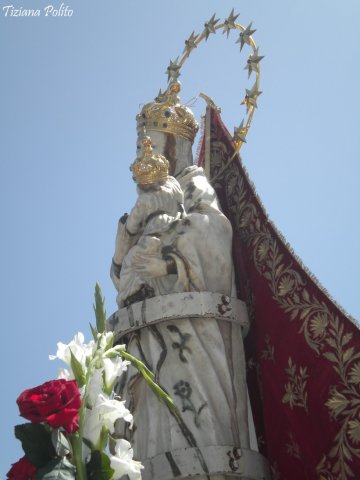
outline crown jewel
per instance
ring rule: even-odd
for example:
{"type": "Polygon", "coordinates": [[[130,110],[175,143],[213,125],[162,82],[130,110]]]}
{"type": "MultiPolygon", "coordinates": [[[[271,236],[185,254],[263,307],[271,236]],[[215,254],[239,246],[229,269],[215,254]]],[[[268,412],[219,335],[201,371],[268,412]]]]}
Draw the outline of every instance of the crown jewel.
{"type": "Polygon", "coordinates": [[[178,95],[181,88],[180,82],[176,80],[170,83],[168,88],[164,93],[160,92],[153,102],[146,104],[136,118],[139,127],[145,127],[147,131],[159,131],[165,133],[171,133],[184,138],[193,142],[199,127],[198,123],[195,119],[193,114],[189,108],[181,104],[178,95]]]}
{"type": "Polygon", "coordinates": [[[130,169],[133,173],[136,181],[139,185],[148,185],[162,182],[168,178],[169,162],[162,154],[154,154],[153,151],[150,137],[146,136],[142,139],[143,149],[143,156],[135,160],[135,162],[131,165],[130,169]]]}

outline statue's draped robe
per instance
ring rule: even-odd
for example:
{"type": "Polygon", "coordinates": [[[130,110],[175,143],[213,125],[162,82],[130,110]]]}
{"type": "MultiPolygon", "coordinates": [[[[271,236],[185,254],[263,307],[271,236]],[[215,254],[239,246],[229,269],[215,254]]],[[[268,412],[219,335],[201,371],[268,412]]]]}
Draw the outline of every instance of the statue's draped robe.
{"type": "Polygon", "coordinates": [[[191,166],[180,173],[177,178],[184,192],[184,200],[185,214],[182,219],[173,226],[169,228],[159,237],[167,255],[172,256],[176,262],[177,274],[171,277],[167,276],[152,280],[150,284],[158,295],[170,293],[190,291],[206,291],[223,293],[230,296],[235,292],[233,267],[231,251],[232,239],[232,229],[230,223],[220,210],[215,192],[208,182],[202,168],[191,166]]]}
{"type": "MultiPolygon", "coordinates": [[[[207,114],[211,115],[210,179],[216,177],[212,183],[217,193],[223,211],[232,223],[234,261],[239,297],[247,302],[251,325],[250,332],[245,341],[248,383],[260,449],[270,461],[273,480],[347,480],[360,478],[360,340],[358,325],[335,304],[301,263],[269,220],[238,157],[229,163],[234,151],[233,141],[215,109],[209,108],[207,114]]],[[[204,163],[205,137],[200,156],[200,166],[204,163]]]]}

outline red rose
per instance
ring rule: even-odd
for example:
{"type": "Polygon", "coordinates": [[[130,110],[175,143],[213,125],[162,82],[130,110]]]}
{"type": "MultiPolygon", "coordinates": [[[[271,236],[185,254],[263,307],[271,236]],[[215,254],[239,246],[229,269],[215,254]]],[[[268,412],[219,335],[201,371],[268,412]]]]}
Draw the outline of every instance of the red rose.
{"type": "Polygon", "coordinates": [[[29,461],[25,455],[17,462],[13,464],[11,468],[7,474],[7,478],[11,480],[30,480],[34,478],[36,474],[37,470],[29,461]]]}
{"type": "Polygon", "coordinates": [[[25,391],[18,397],[17,402],[21,416],[35,423],[44,422],[48,423],[52,427],[63,427],[69,434],[79,429],[79,411],[81,404],[80,394],[75,380],[69,381],[62,379],[47,382],[40,386],[25,391]]]}

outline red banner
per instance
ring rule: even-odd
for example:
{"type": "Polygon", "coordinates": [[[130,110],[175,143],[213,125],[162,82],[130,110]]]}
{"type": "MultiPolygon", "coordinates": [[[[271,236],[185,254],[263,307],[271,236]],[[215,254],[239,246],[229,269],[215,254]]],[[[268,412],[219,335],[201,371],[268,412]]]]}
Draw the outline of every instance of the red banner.
{"type": "MultiPolygon", "coordinates": [[[[268,218],[258,197],[238,156],[231,160],[234,150],[234,143],[215,109],[210,108],[211,122],[210,161],[210,177],[218,195],[223,210],[232,223],[234,234],[234,259],[239,298],[246,301],[252,327],[246,341],[248,383],[260,449],[270,462],[273,480],[341,480],[360,479],[360,330],[328,296],[302,264],[268,218]]],[[[205,155],[205,135],[198,162],[203,166],[205,155]]]]}

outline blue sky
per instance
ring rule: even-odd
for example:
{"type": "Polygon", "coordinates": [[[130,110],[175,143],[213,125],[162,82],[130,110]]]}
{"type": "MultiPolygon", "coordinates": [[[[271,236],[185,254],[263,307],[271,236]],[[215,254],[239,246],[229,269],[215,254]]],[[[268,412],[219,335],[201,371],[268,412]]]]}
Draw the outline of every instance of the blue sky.
{"type": "MultiPolygon", "coordinates": [[[[63,3],[73,9],[72,17],[21,17],[5,17],[2,7],[11,4],[18,8],[43,8],[51,3],[43,0],[0,0],[0,89],[0,207],[1,323],[3,327],[1,357],[3,380],[0,415],[1,439],[0,479],[22,454],[20,446],[13,436],[13,426],[20,421],[15,401],[21,391],[56,377],[58,365],[48,360],[48,353],[55,353],[57,341],[68,342],[79,329],[89,337],[88,322],[93,320],[92,306],[94,283],[99,280],[105,295],[109,314],[116,309],[114,289],[108,275],[118,218],[133,205],[137,194],[128,168],[135,156],[135,116],[141,104],[151,100],[166,83],[165,71],[169,62],[182,52],[185,40],[194,29],[197,34],[215,11],[222,20],[234,6],[242,25],[253,21],[257,31],[254,36],[263,56],[261,88],[263,92],[242,155],[245,164],[270,217],[303,261],[335,299],[354,317],[360,318],[359,285],[359,248],[360,72],[360,4],[358,0],[332,1],[253,0],[246,3],[235,0],[151,0],[71,0],[63,3]]],[[[223,120],[230,130],[241,121],[244,111],[240,105],[245,89],[251,86],[243,70],[248,49],[240,55],[234,32],[228,39],[218,32],[194,52],[182,70],[183,101],[188,101],[202,91],[213,97],[222,110],[223,120]]],[[[197,100],[193,108],[198,119],[204,111],[203,101],[197,100]]],[[[52,3],[56,7],[62,3],[57,0],[52,3]]]]}

